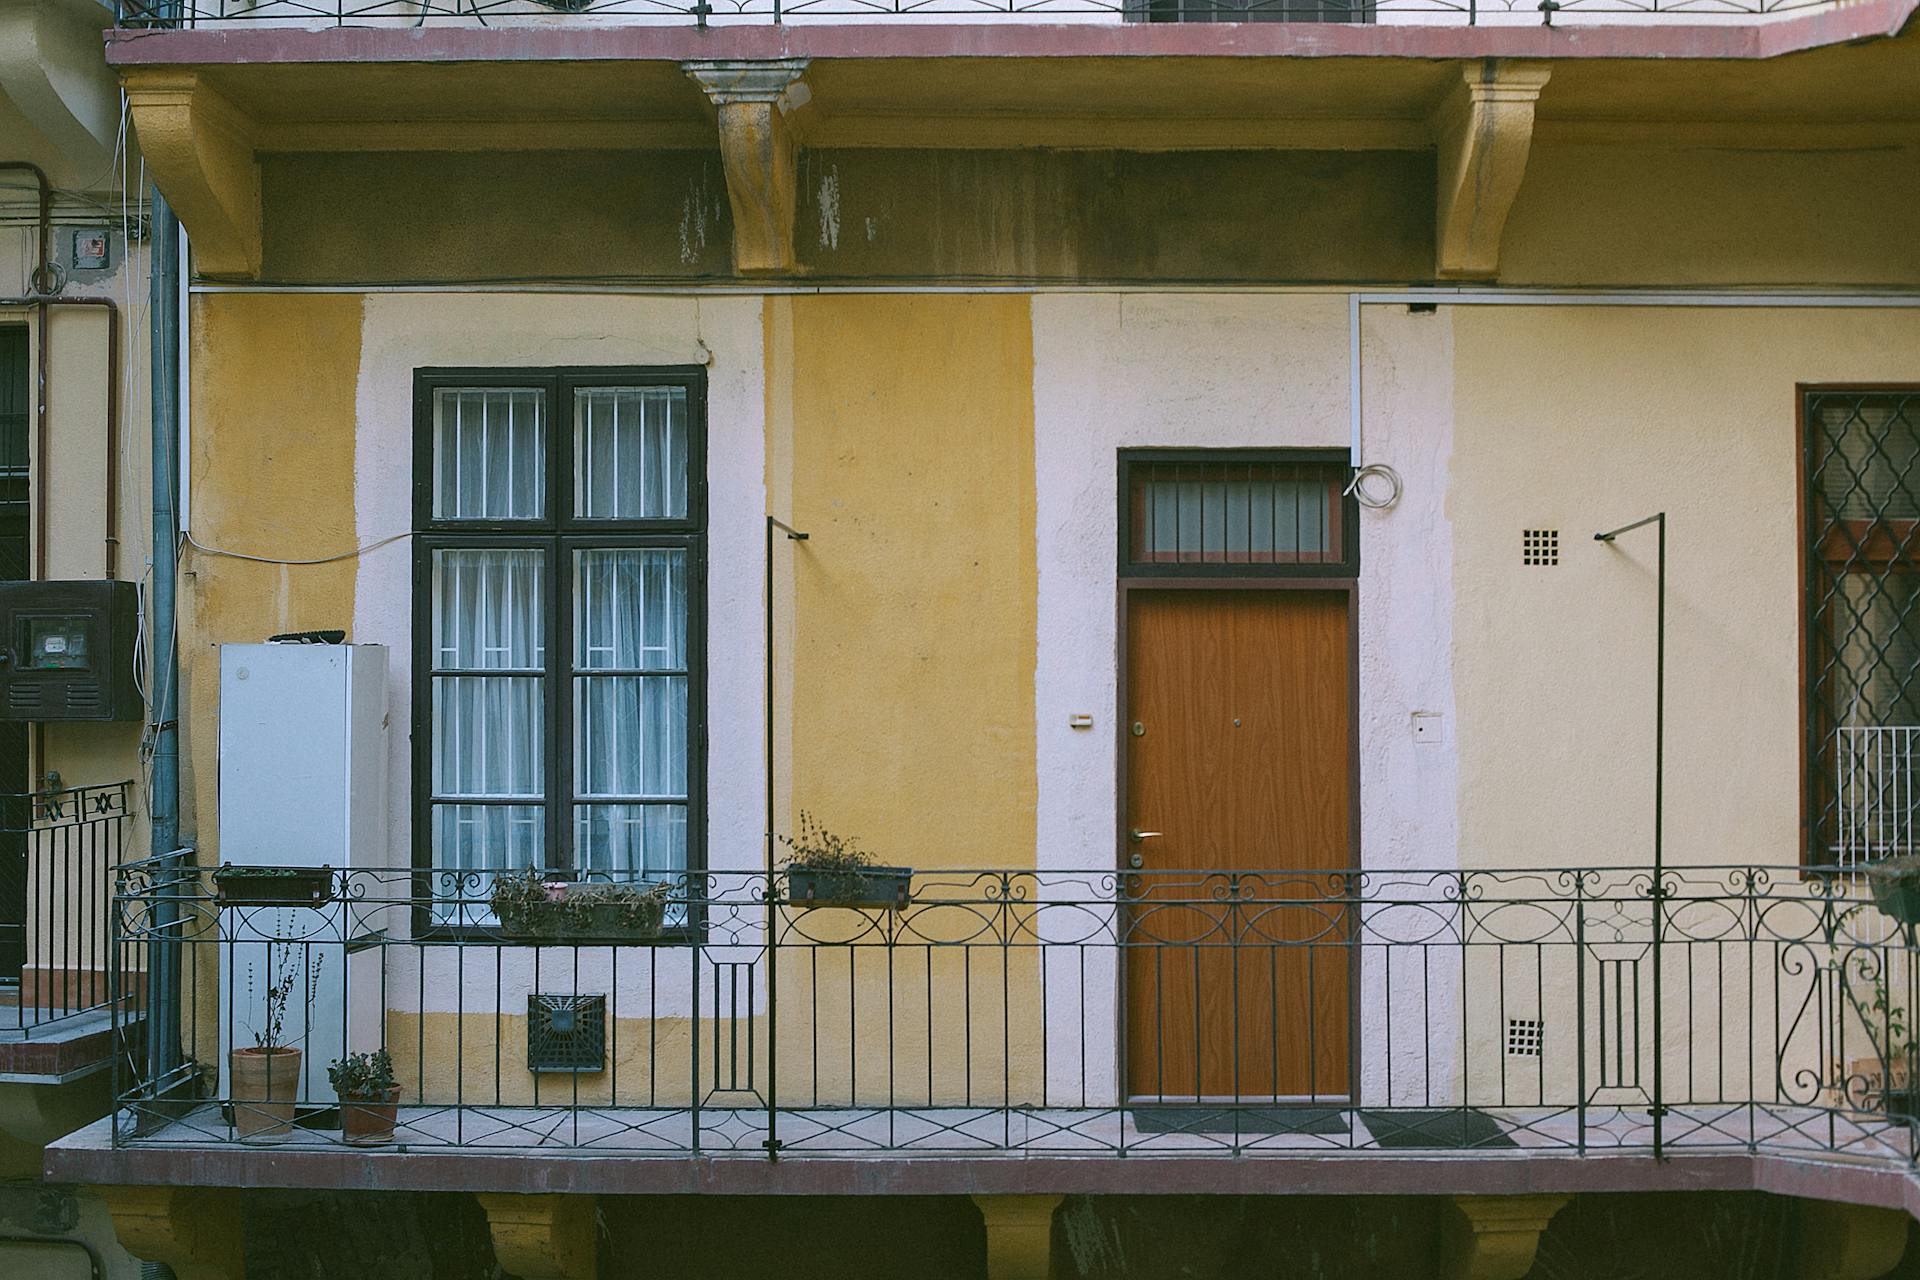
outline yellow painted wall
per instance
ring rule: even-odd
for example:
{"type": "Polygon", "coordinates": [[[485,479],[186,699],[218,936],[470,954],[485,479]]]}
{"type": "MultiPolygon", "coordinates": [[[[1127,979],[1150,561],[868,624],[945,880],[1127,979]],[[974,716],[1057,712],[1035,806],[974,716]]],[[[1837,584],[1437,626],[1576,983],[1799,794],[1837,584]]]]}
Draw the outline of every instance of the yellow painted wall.
{"type": "Polygon", "coordinates": [[[791,447],[791,518],[812,536],[793,560],[791,803],[836,830],[863,839],[881,860],[921,866],[1033,866],[1036,804],[1034,682],[1037,592],[1031,335],[1028,298],[1013,296],[823,296],[769,302],[790,313],[769,328],[769,367],[785,363],[791,383],[768,388],[790,426],[791,443],[769,445],[770,458],[791,447]]]}
{"type": "Polygon", "coordinates": [[[1453,456],[1447,507],[1455,545],[1454,670],[1459,762],[1460,864],[1472,866],[1581,866],[1644,862],[1650,857],[1655,533],[1649,528],[1605,547],[1591,535],[1664,509],[1669,512],[1667,860],[1674,863],[1792,863],[1798,856],[1799,784],[1796,382],[1909,381],[1920,375],[1920,313],[1887,310],[1467,307],[1442,309],[1454,341],[1453,456]],[[1521,566],[1522,528],[1561,529],[1561,563],[1556,569],[1521,566]]]}
{"type": "MultiPolygon", "coordinates": [[[[355,544],[355,396],[360,357],[362,299],[356,295],[201,295],[193,302],[191,336],[194,377],[192,390],[191,525],[195,539],[206,546],[268,557],[308,559],[350,549],[355,544]]],[[[205,865],[217,864],[218,688],[220,643],[258,641],[285,630],[352,627],[356,565],[352,559],[317,566],[282,566],[218,557],[188,547],[182,557],[178,653],[182,704],[182,831],[205,865]]],[[[213,948],[200,948],[199,1006],[191,1022],[203,1035],[198,1055],[212,1062],[219,1023],[213,948]]]]}

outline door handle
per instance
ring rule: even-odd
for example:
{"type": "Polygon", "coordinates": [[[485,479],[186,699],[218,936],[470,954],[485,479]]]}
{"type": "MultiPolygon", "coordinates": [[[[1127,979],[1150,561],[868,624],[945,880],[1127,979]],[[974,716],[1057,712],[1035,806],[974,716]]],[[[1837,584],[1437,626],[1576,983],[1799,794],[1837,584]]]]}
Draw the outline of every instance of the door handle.
{"type": "Polygon", "coordinates": [[[1148,839],[1161,837],[1164,833],[1157,831],[1146,831],[1138,829],[1133,829],[1129,831],[1130,840],[1136,844],[1148,839]]]}

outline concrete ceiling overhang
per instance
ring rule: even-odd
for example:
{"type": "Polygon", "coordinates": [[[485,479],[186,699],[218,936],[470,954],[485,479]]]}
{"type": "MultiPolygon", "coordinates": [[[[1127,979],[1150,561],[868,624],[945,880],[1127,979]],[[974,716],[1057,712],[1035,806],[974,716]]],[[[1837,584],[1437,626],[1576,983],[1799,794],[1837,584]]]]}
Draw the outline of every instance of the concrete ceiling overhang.
{"type": "Polygon", "coordinates": [[[1436,151],[1437,275],[1494,279],[1503,229],[1534,143],[1845,150],[1920,145],[1920,0],[1862,0],[1800,16],[1758,23],[1615,25],[1572,28],[1124,24],[1056,26],[1030,24],[663,27],[208,29],[111,33],[107,53],[124,80],[145,156],[195,238],[206,273],[252,279],[261,269],[260,155],[294,152],[603,151],[720,150],[735,218],[734,267],[744,274],[795,271],[792,242],[798,148],[1436,151]]]}

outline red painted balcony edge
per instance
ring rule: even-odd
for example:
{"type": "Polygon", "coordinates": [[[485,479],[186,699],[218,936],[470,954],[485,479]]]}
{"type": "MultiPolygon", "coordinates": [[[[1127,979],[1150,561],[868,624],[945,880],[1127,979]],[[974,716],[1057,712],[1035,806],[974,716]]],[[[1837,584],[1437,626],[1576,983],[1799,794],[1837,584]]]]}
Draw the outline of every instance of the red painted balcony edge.
{"type": "Polygon", "coordinates": [[[1503,1154],[1442,1156],[1332,1154],[1241,1158],[901,1155],[866,1157],[790,1157],[775,1162],[751,1156],[616,1157],[451,1151],[286,1150],[238,1146],[112,1148],[105,1119],[48,1146],[43,1170],[49,1180],[95,1184],[158,1184],[348,1190],[493,1191],[509,1193],[787,1195],[1130,1194],[1360,1195],[1561,1194],[1663,1191],[1747,1190],[1896,1209],[1920,1216],[1920,1184],[1906,1167],[1736,1152],[1676,1155],[1657,1163],[1648,1155],[1503,1154]]]}
{"type": "Polygon", "coordinates": [[[797,26],[745,25],[719,27],[582,25],[550,28],[342,27],[302,30],[269,27],[107,32],[107,58],[114,66],[288,63],[370,63],[568,61],[668,61],[802,57],[833,59],[917,58],[1324,57],[1591,59],[1762,59],[1842,43],[1897,35],[1911,20],[1920,0],[1862,0],[1787,19],[1647,26],[1629,24],[1506,27],[1300,24],[1043,24],[1023,22],[935,25],[847,22],[797,26]]]}

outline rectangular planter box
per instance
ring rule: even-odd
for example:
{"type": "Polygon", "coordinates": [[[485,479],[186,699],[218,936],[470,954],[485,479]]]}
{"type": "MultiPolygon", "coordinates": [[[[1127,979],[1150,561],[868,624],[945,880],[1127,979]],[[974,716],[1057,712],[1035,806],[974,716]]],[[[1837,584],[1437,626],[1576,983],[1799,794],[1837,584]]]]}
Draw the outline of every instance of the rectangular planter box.
{"type": "Polygon", "coordinates": [[[665,900],[656,900],[638,911],[627,905],[603,903],[589,906],[584,922],[571,917],[574,913],[562,911],[560,904],[541,904],[500,917],[500,931],[508,940],[551,945],[584,944],[608,945],[651,942],[659,938],[663,931],[665,900]]]}
{"type": "Polygon", "coordinates": [[[223,905],[274,906],[313,906],[332,901],[335,895],[333,870],[329,867],[265,867],[237,866],[229,864],[214,870],[212,877],[218,899],[223,905]]]}
{"type": "Polygon", "coordinates": [[[903,910],[910,901],[912,869],[900,867],[868,867],[857,871],[819,870],[801,865],[790,865],[786,872],[788,898],[791,903],[805,907],[835,906],[887,910],[903,910]]]}

